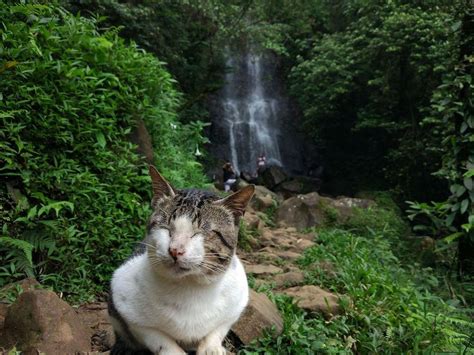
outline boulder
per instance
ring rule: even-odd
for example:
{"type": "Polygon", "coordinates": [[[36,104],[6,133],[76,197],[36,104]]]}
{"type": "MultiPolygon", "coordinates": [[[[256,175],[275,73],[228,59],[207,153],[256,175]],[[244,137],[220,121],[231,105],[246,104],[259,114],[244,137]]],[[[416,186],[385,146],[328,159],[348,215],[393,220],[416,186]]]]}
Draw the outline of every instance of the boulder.
{"type": "Polygon", "coordinates": [[[237,323],[234,324],[231,329],[232,333],[239,338],[241,342],[245,345],[263,335],[263,332],[267,329],[275,328],[275,335],[281,334],[283,327],[283,321],[276,307],[268,298],[265,294],[260,293],[250,290],[249,304],[237,323]]]}
{"type": "Polygon", "coordinates": [[[252,199],[250,203],[251,207],[256,211],[263,211],[270,207],[272,207],[274,203],[272,198],[271,195],[264,195],[256,194],[252,199]]]}
{"type": "Polygon", "coordinates": [[[264,196],[269,195],[271,196],[273,200],[280,202],[282,201],[275,192],[274,192],[270,190],[264,186],[260,185],[255,185],[255,195],[260,195],[264,196]]]}
{"type": "Polygon", "coordinates": [[[339,303],[339,296],[322,289],[319,287],[312,285],[306,285],[304,286],[298,286],[289,288],[282,291],[282,293],[294,298],[298,306],[310,312],[322,313],[327,318],[341,313],[342,309],[339,303]]]}
{"type": "Polygon", "coordinates": [[[262,211],[269,207],[273,206],[275,202],[273,201],[280,201],[279,197],[276,194],[265,187],[260,185],[255,185],[255,193],[250,203],[250,207],[256,211],[262,211]]]}
{"type": "Polygon", "coordinates": [[[26,278],[24,279],[14,283],[9,284],[5,286],[1,289],[1,293],[16,292],[14,293],[18,292],[21,293],[27,291],[34,290],[40,287],[40,283],[34,278],[26,278]]]}
{"type": "Polygon", "coordinates": [[[245,269],[247,273],[257,275],[270,275],[280,273],[284,271],[280,268],[272,265],[260,265],[248,264],[250,265],[245,265],[245,269]]]}
{"type": "Polygon", "coordinates": [[[320,179],[302,176],[296,176],[298,177],[293,177],[289,180],[283,182],[275,187],[275,191],[282,194],[286,198],[300,194],[304,194],[316,191],[320,191],[319,190],[321,186],[321,181],[320,179]]]}
{"type": "Polygon", "coordinates": [[[285,181],[288,177],[281,167],[275,166],[269,166],[260,173],[258,178],[259,184],[263,185],[268,188],[272,190],[278,185],[285,181]]]}
{"type": "Polygon", "coordinates": [[[276,224],[282,227],[287,226],[293,226],[300,230],[314,226],[319,226],[331,223],[344,223],[352,214],[354,208],[367,208],[374,205],[374,201],[355,198],[339,197],[336,199],[320,196],[316,191],[308,194],[292,197],[284,201],[279,207],[276,212],[276,224]]]}
{"type": "Polygon", "coordinates": [[[279,207],[276,212],[276,224],[282,227],[287,226],[292,226],[298,229],[303,229],[314,225],[318,225],[322,224],[324,216],[321,211],[320,206],[320,197],[318,193],[314,192],[306,195],[299,195],[285,200],[279,207]]]}
{"type": "Polygon", "coordinates": [[[55,293],[45,290],[35,290],[23,292],[9,308],[5,319],[3,335],[1,341],[0,347],[8,349],[14,346],[25,354],[36,354],[40,352],[48,354],[65,354],[91,351],[90,334],[87,326],[83,324],[73,308],[59,298],[55,293]]]}

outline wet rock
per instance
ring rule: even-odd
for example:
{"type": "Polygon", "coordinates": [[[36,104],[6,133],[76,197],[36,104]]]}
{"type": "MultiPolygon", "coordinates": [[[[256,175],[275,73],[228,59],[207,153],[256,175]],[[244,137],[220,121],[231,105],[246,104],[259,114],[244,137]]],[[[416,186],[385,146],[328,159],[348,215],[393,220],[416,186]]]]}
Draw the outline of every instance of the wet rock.
{"type": "Polygon", "coordinates": [[[91,351],[89,332],[72,307],[60,299],[55,293],[45,290],[34,290],[22,293],[13,305],[9,307],[4,326],[1,346],[8,349],[14,346],[25,354],[35,354],[39,352],[49,354],[62,354],[91,351]]]}
{"type": "Polygon", "coordinates": [[[264,330],[275,327],[275,335],[281,334],[283,327],[283,321],[275,305],[270,301],[266,295],[250,290],[249,304],[237,323],[232,326],[231,330],[240,340],[245,346],[253,340],[263,335],[264,330]]]}
{"type": "Polygon", "coordinates": [[[312,285],[307,285],[303,286],[298,286],[286,289],[281,292],[294,298],[298,306],[310,312],[322,313],[326,317],[330,317],[341,313],[342,309],[338,302],[339,300],[339,296],[322,289],[319,287],[312,285]]]}
{"type": "Polygon", "coordinates": [[[284,271],[280,268],[272,265],[260,265],[248,264],[250,265],[245,265],[245,269],[247,273],[250,273],[256,275],[270,275],[280,273],[284,271]]]}

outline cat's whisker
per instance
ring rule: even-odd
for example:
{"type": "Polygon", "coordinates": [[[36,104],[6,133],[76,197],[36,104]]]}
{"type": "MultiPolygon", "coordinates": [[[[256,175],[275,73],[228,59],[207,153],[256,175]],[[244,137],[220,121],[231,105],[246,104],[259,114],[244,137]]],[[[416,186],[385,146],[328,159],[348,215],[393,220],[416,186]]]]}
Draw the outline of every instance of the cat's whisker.
{"type": "Polygon", "coordinates": [[[213,273],[220,273],[220,271],[218,270],[213,269],[209,267],[202,265],[202,268],[206,270],[211,271],[213,273]]]}
{"type": "Polygon", "coordinates": [[[211,263],[202,262],[201,266],[206,268],[212,271],[218,272],[222,272],[226,271],[226,268],[222,267],[222,266],[211,263]]]}
{"type": "Polygon", "coordinates": [[[218,253],[206,253],[203,255],[215,255],[228,257],[230,258],[231,256],[226,254],[218,253]]]}
{"type": "Polygon", "coordinates": [[[138,243],[153,249],[156,250],[156,246],[148,243],[146,243],[142,241],[143,242],[140,242],[138,243]]]}
{"type": "Polygon", "coordinates": [[[216,257],[222,260],[228,260],[232,259],[232,256],[230,256],[222,254],[206,254],[203,256],[208,257],[216,257]]]}

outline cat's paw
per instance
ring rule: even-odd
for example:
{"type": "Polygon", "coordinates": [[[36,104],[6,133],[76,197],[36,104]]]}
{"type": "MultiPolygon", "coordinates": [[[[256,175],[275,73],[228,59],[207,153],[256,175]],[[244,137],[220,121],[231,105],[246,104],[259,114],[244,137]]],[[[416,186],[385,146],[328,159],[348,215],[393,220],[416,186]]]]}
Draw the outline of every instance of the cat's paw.
{"type": "Polygon", "coordinates": [[[222,346],[210,346],[212,347],[207,347],[204,349],[198,349],[196,355],[226,355],[227,353],[226,349],[222,346]]]}

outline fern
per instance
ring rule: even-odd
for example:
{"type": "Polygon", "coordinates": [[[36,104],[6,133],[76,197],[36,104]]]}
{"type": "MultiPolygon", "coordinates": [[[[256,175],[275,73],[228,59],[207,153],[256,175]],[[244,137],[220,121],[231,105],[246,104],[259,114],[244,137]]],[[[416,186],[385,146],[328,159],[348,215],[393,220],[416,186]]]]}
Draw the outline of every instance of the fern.
{"type": "Polygon", "coordinates": [[[6,236],[2,236],[0,239],[0,245],[6,246],[10,253],[11,261],[14,265],[16,270],[22,271],[26,273],[28,277],[34,277],[32,254],[34,246],[29,242],[24,240],[16,239],[6,236]],[[13,250],[9,250],[9,249],[13,248],[13,250]]]}

